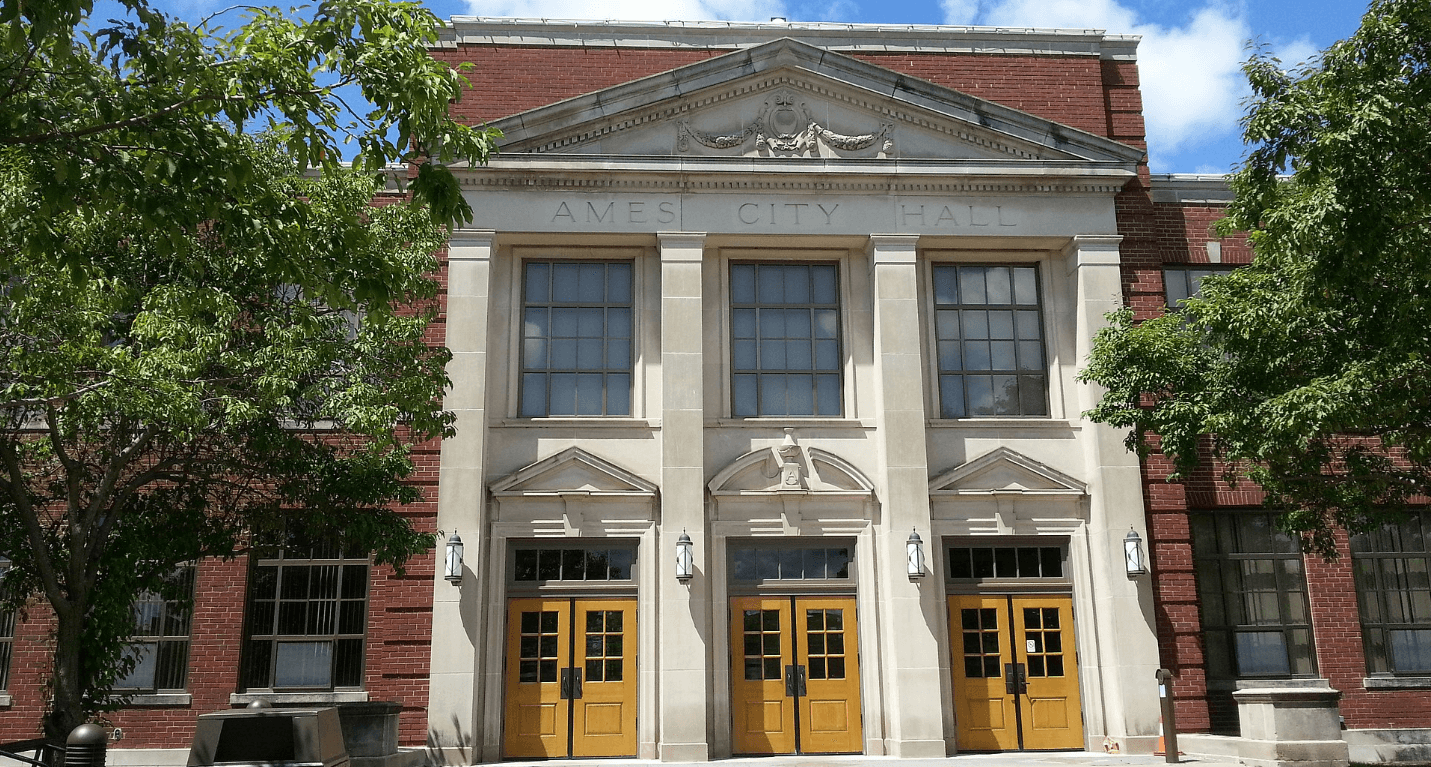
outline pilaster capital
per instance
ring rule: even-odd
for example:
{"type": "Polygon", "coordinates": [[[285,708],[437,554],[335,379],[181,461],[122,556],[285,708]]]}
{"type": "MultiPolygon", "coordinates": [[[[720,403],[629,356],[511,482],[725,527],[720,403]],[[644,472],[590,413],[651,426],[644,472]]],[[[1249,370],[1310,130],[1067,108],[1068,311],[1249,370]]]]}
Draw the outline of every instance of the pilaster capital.
{"type": "Polygon", "coordinates": [[[1064,256],[1073,256],[1073,262],[1077,267],[1090,266],[1118,266],[1121,262],[1119,247],[1124,237],[1120,235],[1075,235],[1064,249],[1064,256]]]}
{"type": "Polygon", "coordinates": [[[917,245],[920,235],[906,234],[871,234],[867,243],[866,252],[872,267],[879,264],[905,263],[914,264],[917,258],[917,245]]]}
{"type": "Polygon", "coordinates": [[[657,239],[661,262],[699,262],[703,260],[706,232],[656,232],[657,239]]]}
{"type": "Polygon", "coordinates": [[[487,260],[491,258],[492,248],[496,234],[495,230],[485,229],[454,229],[449,236],[447,261],[487,260]]]}

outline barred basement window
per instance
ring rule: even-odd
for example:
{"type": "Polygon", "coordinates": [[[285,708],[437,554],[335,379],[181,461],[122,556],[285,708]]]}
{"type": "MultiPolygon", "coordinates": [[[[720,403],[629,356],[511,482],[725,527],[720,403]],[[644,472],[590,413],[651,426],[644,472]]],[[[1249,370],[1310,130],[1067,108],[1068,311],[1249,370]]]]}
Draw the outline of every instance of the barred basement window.
{"type": "Polygon", "coordinates": [[[130,673],[115,683],[114,689],[127,692],[152,693],[162,691],[180,691],[185,689],[189,653],[195,569],[192,565],[176,569],[169,577],[164,593],[145,592],[133,603],[134,631],[128,646],[137,659],[130,673]]]}
{"type": "Polygon", "coordinates": [[[772,416],[838,416],[842,414],[840,332],[837,266],[833,264],[767,263],[737,263],[731,265],[732,410],[735,417],[772,416]]]}
{"type": "Polygon", "coordinates": [[[627,416],[631,411],[633,323],[632,314],[632,264],[628,262],[577,262],[543,261],[524,264],[523,342],[520,414],[525,417],[560,416],[627,416]]]}
{"type": "Polygon", "coordinates": [[[266,551],[256,559],[249,581],[247,635],[243,681],[247,689],[297,690],[357,689],[363,685],[365,632],[368,589],[369,559],[364,551],[344,551],[331,542],[266,551]]]}
{"type": "Polygon", "coordinates": [[[1405,674],[1422,676],[1431,674],[1431,577],[1428,573],[1431,554],[1428,538],[1431,533],[1431,517],[1424,509],[1398,524],[1390,524],[1377,531],[1352,536],[1351,545],[1368,671],[1372,674],[1405,674]]]}
{"type": "Polygon", "coordinates": [[[1274,514],[1257,512],[1222,512],[1190,514],[1197,585],[1200,599],[1208,679],[1309,676],[1316,673],[1303,562],[1298,542],[1276,528],[1274,514]]]}
{"type": "Polygon", "coordinates": [[[1037,270],[1034,266],[939,265],[932,268],[941,419],[992,416],[1048,416],[1048,386],[1041,325],[1037,270]]]}

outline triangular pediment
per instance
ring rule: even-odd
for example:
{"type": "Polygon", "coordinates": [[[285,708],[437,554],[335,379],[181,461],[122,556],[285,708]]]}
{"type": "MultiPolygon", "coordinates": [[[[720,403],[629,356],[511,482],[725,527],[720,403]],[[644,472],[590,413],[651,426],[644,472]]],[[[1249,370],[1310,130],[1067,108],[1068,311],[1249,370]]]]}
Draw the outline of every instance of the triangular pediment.
{"type": "Polygon", "coordinates": [[[1082,496],[1087,494],[1085,483],[1007,447],[999,447],[992,451],[943,473],[934,478],[929,485],[931,495],[990,495],[1006,493],[1051,496],[1082,496]]]}
{"type": "Polygon", "coordinates": [[[1142,150],[787,37],[514,115],[493,124],[504,132],[501,152],[597,156],[852,159],[1046,160],[1137,163],[1142,150]]]}
{"type": "Polygon", "coordinates": [[[655,496],[656,485],[631,472],[577,447],[572,447],[529,465],[493,483],[490,488],[495,496],[563,495],[570,494],[628,496],[655,496]]]}
{"type": "Polygon", "coordinates": [[[708,485],[711,492],[717,495],[753,495],[794,492],[820,494],[844,494],[867,495],[873,492],[873,486],[869,479],[853,465],[833,453],[817,448],[797,449],[784,456],[776,449],[763,448],[741,455],[715,475],[708,485]],[[781,472],[785,465],[796,467],[793,475],[781,472]]]}

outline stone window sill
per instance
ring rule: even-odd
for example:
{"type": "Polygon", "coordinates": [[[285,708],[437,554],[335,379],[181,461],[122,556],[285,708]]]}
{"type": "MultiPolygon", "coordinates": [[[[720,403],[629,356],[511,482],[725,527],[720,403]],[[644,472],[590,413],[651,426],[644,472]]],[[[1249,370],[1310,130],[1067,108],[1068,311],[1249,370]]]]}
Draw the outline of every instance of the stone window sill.
{"type": "Polygon", "coordinates": [[[13,703],[12,696],[8,693],[4,692],[0,692],[0,707],[10,707],[13,703]]]}
{"type": "Polygon", "coordinates": [[[294,705],[320,705],[327,706],[352,702],[367,702],[369,698],[367,691],[341,691],[337,692],[264,692],[234,693],[230,695],[230,703],[234,705],[246,705],[258,700],[263,700],[275,705],[283,706],[294,705]]]}
{"type": "Polygon", "coordinates": [[[1431,689],[1431,677],[1423,676],[1394,677],[1388,676],[1377,676],[1375,677],[1365,677],[1362,681],[1365,688],[1369,690],[1376,689],[1431,689]]]}
{"type": "Polygon", "coordinates": [[[126,706],[135,707],[184,707],[192,704],[192,695],[188,693],[158,693],[156,694],[137,694],[129,696],[126,706]]]}
{"type": "Polygon", "coordinates": [[[707,426],[756,428],[787,427],[799,429],[810,428],[871,428],[873,424],[863,419],[853,418],[810,416],[757,416],[755,417],[722,417],[706,423],[707,426]]]}
{"type": "Polygon", "coordinates": [[[647,429],[660,428],[660,419],[620,417],[591,416],[589,417],[549,417],[527,418],[503,418],[494,425],[504,428],[607,428],[647,429]]]}
{"type": "Polygon", "coordinates": [[[931,419],[928,423],[929,428],[1029,428],[1077,431],[1081,429],[1081,425],[1075,424],[1063,419],[1057,419],[1030,417],[1005,417],[997,418],[931,419]]]}

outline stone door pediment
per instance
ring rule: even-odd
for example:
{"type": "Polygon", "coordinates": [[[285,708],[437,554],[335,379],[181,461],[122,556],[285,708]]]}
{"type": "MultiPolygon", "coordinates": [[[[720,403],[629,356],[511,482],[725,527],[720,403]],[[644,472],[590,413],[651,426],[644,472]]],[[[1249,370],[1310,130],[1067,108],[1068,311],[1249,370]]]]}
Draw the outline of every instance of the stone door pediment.
{"type": "Polygon", "coordinates": [[[1080,498],[1088,494],[1086,485],[1079,480],[1007,447],[1000,447],[935,477],[929,484],[931,496],[980,496],[1007,494],[1072,498],[1080,498]]]}

